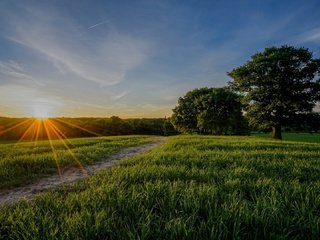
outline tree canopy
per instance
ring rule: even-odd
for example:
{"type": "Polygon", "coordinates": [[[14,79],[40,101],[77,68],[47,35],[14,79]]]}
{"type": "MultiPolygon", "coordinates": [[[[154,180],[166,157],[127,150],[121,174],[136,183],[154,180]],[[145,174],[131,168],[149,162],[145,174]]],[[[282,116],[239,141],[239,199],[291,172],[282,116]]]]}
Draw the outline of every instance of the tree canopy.
{"type": "Polygon", "coordinates": [[[186,93],[184,97],[179,98],[177,106],[173,110],[173,114],[171,120],[175,128],[182,133],[191,133],[193,132],[205,134],[246,134],[247,130],[246,123],[242,115],[242,108],[239,95],[232,92],[226,88],[202,88],[198,89],[195,89],[186,93]]]}
{"type": "Polygon", "coordinates": [[[281,127],[296,125],[311,114],[316,103],[319,99],[320,81],[319,82],[320,66],[320,59],[313,59],[312,53],[308,49],[302,48],[298,48],[286,46],[266,48],[263,52],[253,55],[247,63],[233,70],[227,74],[233,78],[230,86],[244,95],[245,111],[251,125],[264,128],[269,127],[273,129],[273,138],[282,139],[281,132],[281,127]]]}

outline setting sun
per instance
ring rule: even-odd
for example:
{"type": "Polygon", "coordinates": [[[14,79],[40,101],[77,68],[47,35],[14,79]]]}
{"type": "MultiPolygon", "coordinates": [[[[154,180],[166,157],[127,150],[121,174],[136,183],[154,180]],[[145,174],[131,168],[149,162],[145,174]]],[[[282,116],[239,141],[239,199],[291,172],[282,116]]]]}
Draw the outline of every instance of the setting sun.
{"type": "Polygon", "coordinates": [[[40,105],[34,105],[33,107],[32,105],[33,116],[40,119],[44,119],[50,117],[48,116],[52,116],[53,112],[52,109],[53,111],[52,107],[48,106],[40,105]]]}

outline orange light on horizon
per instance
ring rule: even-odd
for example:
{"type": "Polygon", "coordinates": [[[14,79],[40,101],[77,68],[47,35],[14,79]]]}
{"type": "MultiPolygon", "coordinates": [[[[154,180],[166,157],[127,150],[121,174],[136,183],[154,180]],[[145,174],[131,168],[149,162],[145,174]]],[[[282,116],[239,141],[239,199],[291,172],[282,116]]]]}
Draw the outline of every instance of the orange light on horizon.
{"type": "Polygon", "coordinates": [[[94,135],[99,135],[99,134],[77,125],[76,124],[68,123],[62,120],[56,122],[51,119],[44,117],[44,113],[41,117],[34,118],[24,119],[18,122],[12,124],[10,123],[5,126],[1,126],[5,129],[0,129],[0,136],[4,134],[8,133],[12,131],[18,133],[19,139],[12,148],[16,148],[22,141],[30,140],[35,143],[29,146],[32,148],[36,147],[38,142],[40,138],[48,140],[53,155],[52,156],[55,162],[59,176],[62,177],[62,169],[61,169],[59,156],[56,151],[55,142],[58,141],[62,144],[67,151],[69,155],[71,160],[75,162],[74,166],[78,166],[84,176],[89,176],[86,170],[83,166],[81,162],[73,152],[72,149],[72,144],[63,131],[63,126],[59,126],[57,123],[59,122],[79,129],[83,131],[88,132],[94,135]]]}

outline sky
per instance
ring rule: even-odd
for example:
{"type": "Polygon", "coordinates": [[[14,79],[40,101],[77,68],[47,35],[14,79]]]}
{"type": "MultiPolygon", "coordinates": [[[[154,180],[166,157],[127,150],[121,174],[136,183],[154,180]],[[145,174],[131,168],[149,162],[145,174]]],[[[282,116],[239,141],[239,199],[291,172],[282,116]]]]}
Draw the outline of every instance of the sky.
{"type": "Polygon", "coordinates": [[[307,48],[314,53],[315,58],[320,58],[320,0],[314,0],[263,0],[212,0],[184,1],[166,0],[117,0],[113,1],[77,0],[44,0],[40,1],[24,0],[0,0],[0,116],[18,117],[29,116],[102,117],[119,116],[123,118],[152,117],[169,117],[179,98],[194,88],[225,86],[231,80],[227,75],[232,69],[245,63],[251,56],[267,47],[286,45],[307,48]]]}

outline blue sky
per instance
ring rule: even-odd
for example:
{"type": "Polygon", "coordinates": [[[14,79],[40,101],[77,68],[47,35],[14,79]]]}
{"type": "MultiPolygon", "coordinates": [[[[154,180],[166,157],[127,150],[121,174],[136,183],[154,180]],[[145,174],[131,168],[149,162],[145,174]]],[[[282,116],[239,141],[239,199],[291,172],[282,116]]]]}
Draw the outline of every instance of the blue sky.
{"type": "Polygon", "coordinates": [[[68,116],[76,117],[83,116],[158,117],[169,116],[179,97],[194,88],[205,87],[222,87],[230,80],[226,73],[249,60],[250,56],[266,47],[283,45],[304,46],[314,52],[314,57],[320,57],[320,0],[291,1],[245,0],[231,1],[223,0],[199,1],[150,0],[110,1],[58,1],[25,1],[1,0],[0,5],[0,116],[32,116],[37,115],[68,116]]]}

